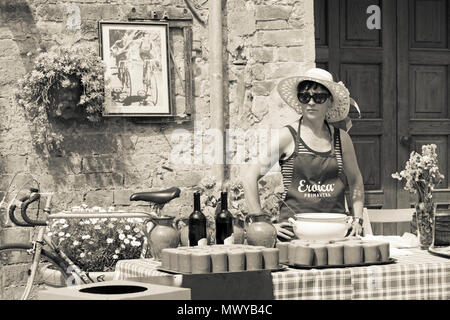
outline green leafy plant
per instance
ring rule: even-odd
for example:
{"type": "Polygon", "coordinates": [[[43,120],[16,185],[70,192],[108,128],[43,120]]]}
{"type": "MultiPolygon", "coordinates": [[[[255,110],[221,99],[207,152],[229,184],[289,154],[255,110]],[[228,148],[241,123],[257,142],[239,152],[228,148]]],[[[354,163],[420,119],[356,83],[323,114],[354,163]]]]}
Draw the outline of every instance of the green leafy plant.
{"type": "Polygon", "coordinates": [[[52,120],[56,118],[63,119],[71,118],[75,113],[91,122],[96,122],[100,121],[104,106],[104,75],[105,67],[93,44],[77,42],[54,46],[45,52],[39,52],[34,62],[34,67],[32,71],[26,74],[18,82],[18,87],[15,94],[17,103],[25,110],[32,124],[32,130],[35,140],[35,144],[41,147],[45,145],[51,150],[60,148],[63,137],[56,127],[52,120]]]}
{"type": "Polygon", "coordinates": [[[73,262],[83,270],[87,272],[98,271],[102,272],[113,271],[117,261],[124,259],[136,259],[140,257],[142,248],[145,244],[145,233],[143,219],[137,218],[125,218],[121,219],[111,218],[85,218],[83,219],[62,219],[54,220],[50,225],[48,235],[73,262]]]}

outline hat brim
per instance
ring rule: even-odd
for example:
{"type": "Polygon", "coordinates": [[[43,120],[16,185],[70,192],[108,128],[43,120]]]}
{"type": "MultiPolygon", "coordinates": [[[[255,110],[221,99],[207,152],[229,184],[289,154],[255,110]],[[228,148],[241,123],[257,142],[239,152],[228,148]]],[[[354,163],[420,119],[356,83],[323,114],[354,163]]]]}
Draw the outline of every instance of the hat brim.
{"type": "Polygon", "coordinates": [[[290,77],[281,80],[277,87],[278,92],[281,98],[290,106],[300,114],[302,113],[301,104],[297,97],[297,87],[300,82],[305,81],[313,81],[323,85],[329,90],[333,97],[333,102],[325,117],[328,122],[337,122],[346,118],[348,114],[350,106],[350,97],[348,89],[340,81],[339,83],[305,76],[296,76],[290,77]]]}

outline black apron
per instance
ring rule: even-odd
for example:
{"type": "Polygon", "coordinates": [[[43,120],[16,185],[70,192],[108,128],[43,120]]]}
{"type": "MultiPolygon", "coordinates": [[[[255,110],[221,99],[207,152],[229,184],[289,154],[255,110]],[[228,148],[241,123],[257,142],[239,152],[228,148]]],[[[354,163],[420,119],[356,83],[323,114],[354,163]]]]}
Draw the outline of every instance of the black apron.
{"type": "MultiPolygon", "coordinates": [[[[304,142],[300,136],[300,128],[302,120],[300,118],[297,134],[291,126],[288,127],[295,141],[295,149],[291,157],[285,160],[280,160],[280,166],[283,168],[289,161],[292,168],[288,174],[286,170],[282,170],[285,192],[284,202],[281,202],[279,222],[286,221],[296,213],[326,212],[327,213],[345,213],[345,194],[346,178],[343,170],[342,155],[340,140],[339,129],[334,128],[332,148],[329,152],[318,152],[313,150],[304,142]]],[[[329,130],[331,135],[330,126],[325,122],[329,130]]]]}

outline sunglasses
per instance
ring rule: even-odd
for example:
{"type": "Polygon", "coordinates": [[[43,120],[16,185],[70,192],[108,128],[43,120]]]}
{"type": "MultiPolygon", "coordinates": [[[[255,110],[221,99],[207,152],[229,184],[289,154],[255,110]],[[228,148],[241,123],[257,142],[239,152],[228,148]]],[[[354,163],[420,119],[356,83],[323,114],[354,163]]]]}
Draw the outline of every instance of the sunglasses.
{"type": "Polygon", "coordinates": [[[298,93],[297,96],[300,102],[304,104],[308,104],[312,97],[314,101],[317,104],[322,104],[326,102],[330,95],[327,93],[315,93],[312,95],[307,92],[300,92],[302,93],[298,93]]]}

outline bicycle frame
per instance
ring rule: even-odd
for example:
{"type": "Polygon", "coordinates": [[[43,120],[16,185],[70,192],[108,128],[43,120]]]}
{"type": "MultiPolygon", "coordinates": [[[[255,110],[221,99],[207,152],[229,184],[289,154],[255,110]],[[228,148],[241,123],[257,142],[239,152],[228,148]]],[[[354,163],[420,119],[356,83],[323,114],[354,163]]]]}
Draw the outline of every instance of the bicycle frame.
{"type": "MultiPolygon", "coordinates": [[[[38,229],[37,237],[32,241],[33,247],[31,253],[33,257],[25,290],[21,298],[26,299],[31,291],[36,274],[37,274],[42,250],[44,245],[48,245],[51,250],[67,264],[68,268],[64,271],[68,277],[72,276],[76,285],[83,283],[85,284],[92,283],[95,282],[90,278],[88,273],[81,270],[52,240],[47,234],[48,225],[48,221],[54,219],[72,219],[109,218],[142,218],[148,220],[149,217],[157,215],[153,213],[139,212],[125,212],[103,213],[73,213],[64,211],[57,214],[51,214],[51,201],[54,193],[33,193],[29,196],[33,195],[37,199],[41,198],[41,196],[47,196],[46,203],[43,211],[46,215],[45,219],[41,221],[34,221],[29,218],[25,219],[29,226],[38,229]],[[34,223],[41,223],[39,224],[32,224],[34,223]]],[[[141,255],[146,253],[144,252],[145,245],[143,245],[143,249],[141,255]]],[[[27,206],[36,200],[33,200],[25,206],[27,206]]],[[[22,212],[22,216],[24,217],[24,212],[22,212]]]]}

